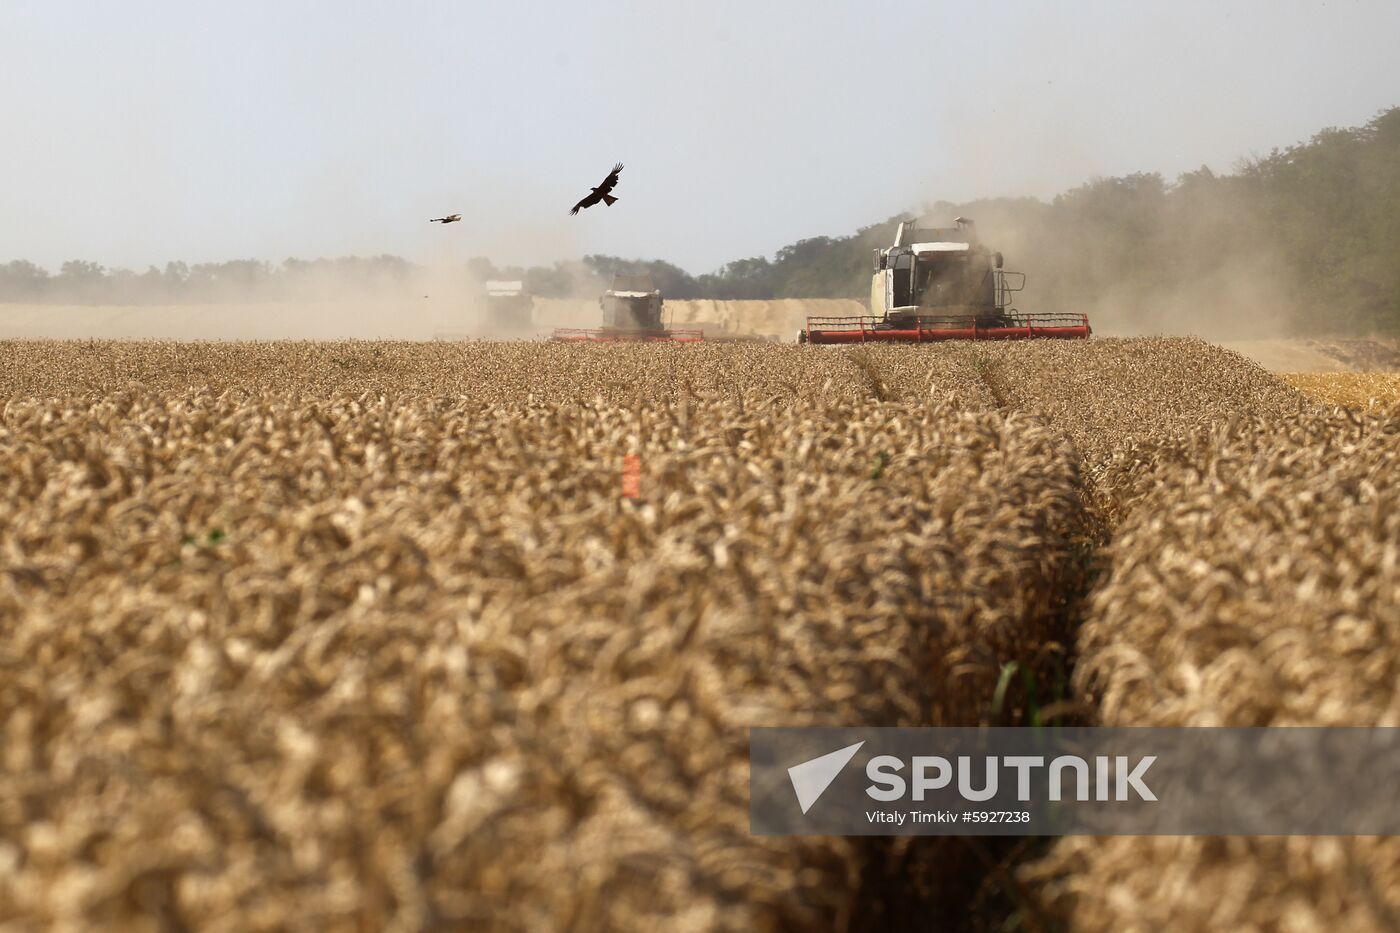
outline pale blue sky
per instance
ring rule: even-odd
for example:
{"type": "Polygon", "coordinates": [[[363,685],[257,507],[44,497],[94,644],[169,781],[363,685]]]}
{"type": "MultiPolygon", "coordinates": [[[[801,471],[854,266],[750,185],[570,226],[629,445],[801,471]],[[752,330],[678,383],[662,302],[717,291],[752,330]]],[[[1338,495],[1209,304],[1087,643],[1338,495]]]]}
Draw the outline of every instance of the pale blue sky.
{"type": "Polygon", "coordinates": [[[919,2],[444,2],[128,0],[0,0],[0,261],[25,257],[52,267],[70,257],[137,267],[165,262],[397,253],[422,262],[454,261],[485,252],[500,261],[537,262],[595,252],[666,258],[698,272],[811,235],[843,233],[926,200],[1001,194],[1051,195],[1095,175],[1155,169],[1170,176],[1203,163],[1225,171],[1241,156],[1297,141],[1323,126],[1358,124],[1400,101],[1400,2],[1380,2],[919,2]],[[566,210],[618,160],[626,162],[616,205],[570,217],[566,210]],[[425,221],[443,212],[462,212],[464,223],[443,228],[425,221]]]}

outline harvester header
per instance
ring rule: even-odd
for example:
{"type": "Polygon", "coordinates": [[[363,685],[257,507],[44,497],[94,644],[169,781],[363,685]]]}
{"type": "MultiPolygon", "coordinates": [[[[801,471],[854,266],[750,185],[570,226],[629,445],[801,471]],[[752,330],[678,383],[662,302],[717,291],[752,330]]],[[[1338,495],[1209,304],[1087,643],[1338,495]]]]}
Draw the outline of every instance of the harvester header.
{"type": "Polygon", "coordinates": [[[911,222],[900,223],[893,246],[876,250],[870,297],[871,315],[842,317],[809,317],[798,341],[819,344],[881,342],[934,342],[955,340],[1086,339],[1092,332],[1086,315],[1074,313],[1022,313],[1010,306],[1012,294],[1024,288],[1025,274],[1002,270],[1003,257],[980,244],[973,221],[959,217],[952,228],[921,227],[911,222]]]}

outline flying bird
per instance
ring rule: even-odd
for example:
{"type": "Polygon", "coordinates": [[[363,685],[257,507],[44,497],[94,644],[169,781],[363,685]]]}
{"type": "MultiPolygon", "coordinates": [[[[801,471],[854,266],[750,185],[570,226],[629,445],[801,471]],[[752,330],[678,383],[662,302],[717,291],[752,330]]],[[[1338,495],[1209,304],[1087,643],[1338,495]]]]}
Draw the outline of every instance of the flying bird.
{"type": "Polygon", "coordinates": [[[623,164],[619,162],[613,168],[609,175],[597,186],[591,189],[591,193],[576,204],[570,211],[571,215],[575,215],[581,210],[592,206],[602,201],[609,207],[619,199],[610,194],[617,183],[623,164]]]}
{"type": "Polygon", "coordinates": [[[429,220],[432,222],[447,224],[457,222],[461,220],[461,214],[452,214],[441,218],[434,218],[429,220]]]}

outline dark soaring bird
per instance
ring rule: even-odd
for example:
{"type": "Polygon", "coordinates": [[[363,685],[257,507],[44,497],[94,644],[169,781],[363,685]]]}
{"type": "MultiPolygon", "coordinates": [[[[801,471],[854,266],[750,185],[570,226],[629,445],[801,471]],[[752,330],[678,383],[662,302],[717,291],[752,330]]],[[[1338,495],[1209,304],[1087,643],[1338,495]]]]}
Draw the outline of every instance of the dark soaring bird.
{"type": "Polygon", "coordinates": [[[575,215],[582,209],[590,207],[602,201],[609,207],[619,199],[610,194],[617,183],[623,164],[619,162],[613,168],[610,174],[597,186],[591,189],[591,194],[580,201],[570,211],[571,215],[575,215]]]}
{"type": "Polygon", "coordinates": [[[453,214],[440,218],[430,219],[430,222],[434,222],[446,224],[457,222],[461,220],[461,214],[453,214]]]}

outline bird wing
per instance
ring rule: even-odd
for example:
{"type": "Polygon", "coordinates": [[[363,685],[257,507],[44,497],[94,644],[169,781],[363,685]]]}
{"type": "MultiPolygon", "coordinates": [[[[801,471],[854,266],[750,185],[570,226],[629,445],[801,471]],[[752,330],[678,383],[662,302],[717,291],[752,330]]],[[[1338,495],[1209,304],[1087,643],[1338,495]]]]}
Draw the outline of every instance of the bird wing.
{"type": "Polygon", "coordinates": [[[585,197],[576,204],[569,213],[572,215],[578,213],[580,209],[590,207],[599,202],[601,196],[595,192],[585,197]]]}
{"type": "Polygon", "coordinates": [[[610,173],[598,187],[598,190],[604,193],[609,193],[618,182],[620,173],[624,166],[620,162],[615,165],[610,173]]]}

